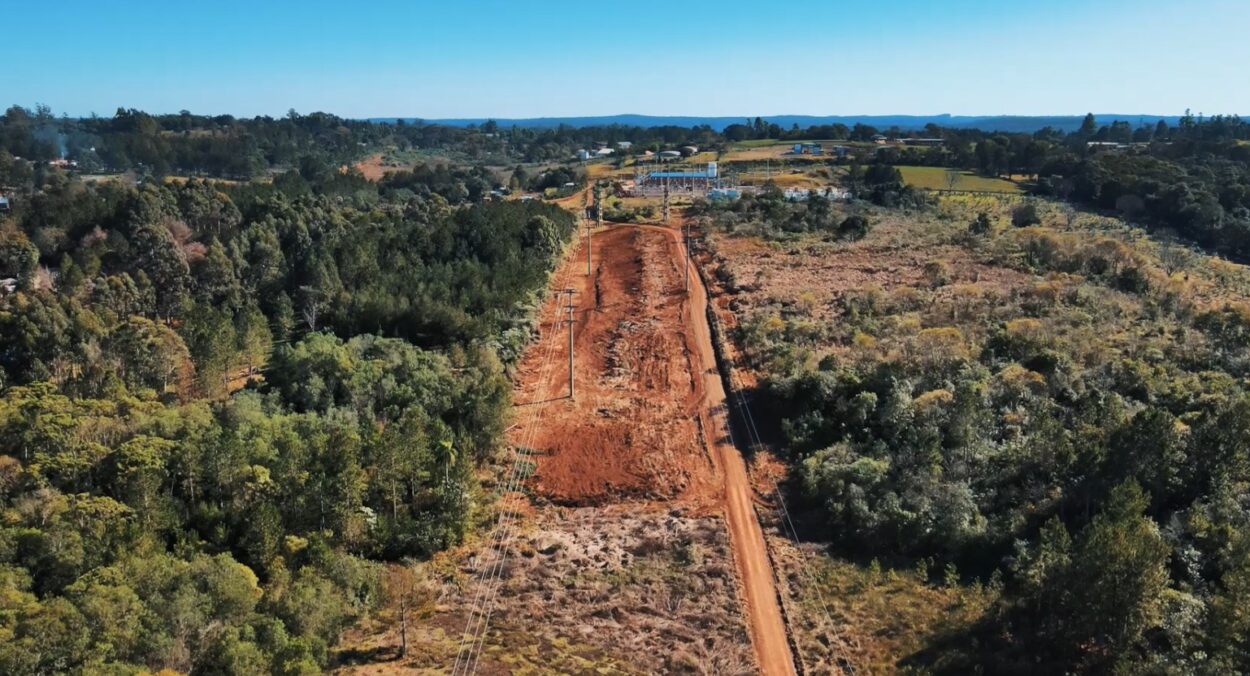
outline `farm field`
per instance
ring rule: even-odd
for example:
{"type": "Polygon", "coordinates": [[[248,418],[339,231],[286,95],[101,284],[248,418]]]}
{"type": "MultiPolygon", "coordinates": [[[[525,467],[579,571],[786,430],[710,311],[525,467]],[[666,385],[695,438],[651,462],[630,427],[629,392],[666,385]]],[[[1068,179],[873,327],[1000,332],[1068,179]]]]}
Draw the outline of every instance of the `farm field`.
{"type": "MultiPolygon", "coordinates": [[[[951,188],[947,180],[947,169],[943,167],[917,166],[898,166],[905,183],[915,187],[930,190],[947,190],[951,188]]],[[[959,171],[959,179],[952,189],[963,191],[990,192],[1009,194],[1018,194],[1023,191],[1018,184],[1003,179],[979,176],[969,171],[959,171]]]]}

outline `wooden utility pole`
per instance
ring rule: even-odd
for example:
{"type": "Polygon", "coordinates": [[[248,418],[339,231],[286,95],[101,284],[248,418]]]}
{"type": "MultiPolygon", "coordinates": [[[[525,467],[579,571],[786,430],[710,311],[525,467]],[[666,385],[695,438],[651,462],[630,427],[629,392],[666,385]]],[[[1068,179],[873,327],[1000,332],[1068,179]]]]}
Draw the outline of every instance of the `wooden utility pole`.
{"type": "Polygon", "coordinates": [[[568,319],[566,320],[568,324],[568,376],[569,398],[574,399],[574,314],[575,306],[572,301],[574,291],[571,287],[565,290],[568,296],[568,319]]]}
{"type": "Polygon", "coordinates": [[[602,196],[601,191],[602,187],[602,183],[597,182],[595,185],[595,197],[596,219],[598,227],[602,228],[603,224],[602,196]]]}
{"type": "Polygon", "coordinates": [[[688,221],[681,225],[682,238],[686,243],[686,294],[689,294],[690,290],[690,225],[688,221]]]}
{"type": "MultiPolygon", "coordinates": [[[[586,261],[587,265],[586,272],[588,276],[592,274],[592,254],[591,249],[592,245],[591,222],[587,218],[586,225],[586,241],[587,257],[586,261]]],[[[602,227],[601,183],[596,182],[593,189],[594,203],[594,208],[598,225],[602,227]]]]}

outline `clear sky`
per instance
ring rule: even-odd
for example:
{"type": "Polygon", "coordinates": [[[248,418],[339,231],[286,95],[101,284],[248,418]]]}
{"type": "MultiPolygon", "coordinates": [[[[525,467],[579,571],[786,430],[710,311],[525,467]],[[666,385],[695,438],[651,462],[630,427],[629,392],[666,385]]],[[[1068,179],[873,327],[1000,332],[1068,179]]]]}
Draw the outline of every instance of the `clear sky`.
{"type": "Polygon", "coordinates": [[[1250,1],[1072,0],[921,0],[760,2],[668,0],[504,0],[240,1],[192,2],[132,0],[0,0],[0,105],[45,103],[58,113],[111,115],[119,105],[160,112],[259,114],[324,111],[346,116],[481,117],[569,116],[626,113],[689,115],[856,114],[1076,114],[1088,111],[1125,114],[1250,113],[1250,1]]]}

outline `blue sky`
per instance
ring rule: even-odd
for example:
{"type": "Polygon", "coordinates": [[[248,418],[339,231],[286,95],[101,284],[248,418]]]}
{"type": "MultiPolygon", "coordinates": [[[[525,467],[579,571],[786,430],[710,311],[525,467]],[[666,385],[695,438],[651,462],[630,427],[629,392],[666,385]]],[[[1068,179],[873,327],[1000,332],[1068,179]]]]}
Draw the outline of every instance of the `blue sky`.
{"type": "Polygon", "coordinates": [[[111,115],[119,105],[160,112],[263,114],[321,110],[345,116],[518,117],[629,113],[691,115],[848,114],[1078,114],[1088,111],[1112,113],[1250,113],[1250,2],[1240,0],[1181,3],[1152,0],[932,0],[754,2],[673,0],[473,1],[383,0],[348,2],[254,0],[195,3],[137,0],[2,0],[0,51],[0,105],[47,103],[58,113],[111,115]]]}

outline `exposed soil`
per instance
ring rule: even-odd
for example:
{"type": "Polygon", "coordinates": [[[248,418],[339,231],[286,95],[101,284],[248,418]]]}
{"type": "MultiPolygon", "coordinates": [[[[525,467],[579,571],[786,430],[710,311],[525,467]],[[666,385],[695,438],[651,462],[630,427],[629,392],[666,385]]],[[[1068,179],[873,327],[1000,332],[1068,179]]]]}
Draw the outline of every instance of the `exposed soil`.
{"type": "MultiPolygon", "coordinates": [[[[569,259],[570,273],[560,276],[574,292],[574,399],[568,399],[568,355],[566,319],[542,325],[542,337],[521,361],[517,379],[518,424],[509,435],[514,444],[531,446],[537,453],[533,489],[540,496],[563,505],[594,505],[629,498],[664,500],[679,498],[685,506],[706,510],[717,503],[719,483],[715,463],[702,442],[698,413],[703,395],[703,379],[696,376],[691,357],[692,340],[683,322],[686,302],[676,243],[662,232],[617,226],[594,235],[594,275],[586,277],[582,249],[569,259]],[[529,415],[529,406],[543,406],[540,416],[529,415]]],[[[568,295],[555,294],[542,315],[568,317],[553,310],[568,303],[568,295]]]]}
{"type": "MultiPolygon", "coordinates": [[[[722,509],[730,534],[743,602],[758,668],[762,674],[795,674],[772,571],[743,457],[733,442],[707,316],[707,293],[693,265],[686,267],[678,230],[652,226],[622,225],[596,233],[593,275],[562,275],[574,294],[574,397],[568,398],[568,378],[551,377],[552,369],[568,364],[567,340],[553,321],[523,361],[518,380],[518,403],[547,407],[531,429],[519,424],[512,434],[537,453],[533,490],[541,496],[563,504],[597,504],[629,498],[672,501],[696,512],[722,509]]],[[[583,249],[565,263],[581,267],[583,249]]],[[[567,302],[567,297],[554,296],[548,306],[567,302]]]]}

